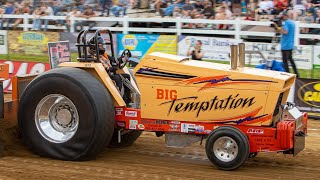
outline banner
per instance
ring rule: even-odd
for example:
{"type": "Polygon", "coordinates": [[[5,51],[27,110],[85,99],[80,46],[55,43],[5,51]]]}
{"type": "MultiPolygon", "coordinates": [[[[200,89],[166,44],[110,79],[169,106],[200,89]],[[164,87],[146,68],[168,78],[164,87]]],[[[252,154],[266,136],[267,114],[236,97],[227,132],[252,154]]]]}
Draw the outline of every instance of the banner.
{"type": "MultiPolygon", "coordinates": [[[[282,56],[279,44],[266,43],[252,42],[247,42],[245,43],[246,47],[246,52],[251,51],[260,51],[267,60],[273,60],[282,61],[282,56]]],[[[296,46],[293,52],[293,59],[298,69],[311,69],[313,68],[312,59],[312,46],[305,45],[296,46]]],[[[256,65],[261,63],[262,61],[263,63],[263,58],[258,54],[248,54],[247,52],[246,57],[246,64],[256,65]]]]}
{"type": "Polygon", "coordinates": [[[9,64],[9,80],[5,80],[3,83],[3,88],[5,92],[11,91],[12,89],[11,78],[16,75],[23,75],[28,74],[41,73],[46,71],[50,69],[50,64],[48,63],[42,63],[30,62],[14,61],[10,61],[0,60],[0,63],[4,63],[9,64]]]}
{"type": "Polygon", "coordinates": [[[313,62],[315,70],[316,69],[320,69],[320,46],[313,46],[314,50],[313,48],[314,53],[313,58],[314,62],[313,62]]]}
{"type": "Polygon", "coordinates": [[[181,56],[187,56],[188,51],[192,51],[195,44],[197,40],[200,40],[202,43],[201,51],[204,53],[204,57],[201,59],[212,60],[230,61],[229,55],[230,51],[230,45],[237,45],[237,44],[242,42],[242,40],[229,39],[225,38],[204,37],[196,36],[179,36],[178,49],[178,54],[181,56]]]}
{"type": "Polygon", "coordinates": [[[47,55],[48,49],[48,45],[47,47],[48,42],[55,42],[59,40],[59,33],[55,32],[30,32],[12,31],[8,31],[8,35],[9,49],[9,53],[12,54],[23,53],[21,54],[40,55],[47,55]]]}
{"type": "Polygon", "coordinates": [[[132,54],[132,58],[129,60],[132,61],[139,62],[142,57],[147,54],[149,54],[153,52],[162,52],[164,53],[176,55],[177,53],[177,36],[173,35],[159,35],[137,34],[130,34],[126,35],[122,34],[118,34],[118,55],[119,55],[124,51],[122,50],[128,49],[130,50],[132,54]]]}
{"type": "Polygon", "coordinates": [[[308,116],[309,116],[316,119],[320,119],[320,79],[301,79],[297,78],[296,81],[295,90],[296,94],[295,99],[294,101],[298,109],[303,112],[308,112],[308,116]]]}
{"type": "Polygon", "coordinates": [[[48,47],[49,59],[50,64],[52,69],[58,67],[59,64],[65,62],[71,62],[71,57],[70,50],[69,41],[62,41],[58,42],[52,42],[48,43],[48,47]]]}
{"type": "Polygon", "coordinates": [[[0,54],[6,54],[8,53],[7,48],[8,50],[7,43],[7,31],[0,30],[0,54]]]}
{"type": "MultiPolygon", "coordinates": [[[[69,41],[70,47],[71,54],[72,53],[78,53],[78,50],[76,46],[78,33],[63,32],[61,33],[60,34],[60,41],[69,41]]],[[[112,34],[113,44],[114,49],[114,53],[117,54],[117,36],[116,34],[112,34]]],[[[106,42],[110,42],[109,36],[102,33],[102,35],[104,39],[106,42]]],[[[111,55],[111,47],[109,46],[106,47],[106,52],[111,55]]],[[[93,35],[92,33],[87,35],[87,40],[89,40],[93,35]]]]}

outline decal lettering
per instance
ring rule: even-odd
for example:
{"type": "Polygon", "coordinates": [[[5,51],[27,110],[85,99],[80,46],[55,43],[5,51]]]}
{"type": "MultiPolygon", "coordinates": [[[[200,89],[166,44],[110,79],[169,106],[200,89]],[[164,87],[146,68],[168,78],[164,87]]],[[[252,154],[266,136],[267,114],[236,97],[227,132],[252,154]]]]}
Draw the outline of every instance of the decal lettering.
{"type": "Polygon", "coordinates": [[[177,99],[171,100],[160,104],[160,106],[170,104],[169,109],[167,115],[169,115],[173,112],[177,113],[184,112],[188,112],[195,111],[196,113],[196,117],[198,117],[202,111],[203,112],[215,110],[221,110],[243,108],[248,108],[253,105],[256,101],[255,102],[255,97],[247,98],[237,97],[240,95],[238,94],[234,96],[230,94],[227,98],[221,99],[217,96],[208,101],[195,101],[199,98],[197,96],[193,96],[177,99]]]}
{"type": "Polygon", "coordinates": [[[255,129],[251,128],[247,130],[247,133],[250,134],[264,134],[264,130],[262,129],[255,129]]]}
{"type": "Polygon", "coordinates": [[[177,92],[176,90],[160,89],[155,90],[157,91],[157,99],[173,100],[177,98],[177,92]]]}
{"type": "Polygon", "coordinates": [[[137,117],[137,112],[135,111],[125,111],[125,116],[128,117],[137,117]]]}

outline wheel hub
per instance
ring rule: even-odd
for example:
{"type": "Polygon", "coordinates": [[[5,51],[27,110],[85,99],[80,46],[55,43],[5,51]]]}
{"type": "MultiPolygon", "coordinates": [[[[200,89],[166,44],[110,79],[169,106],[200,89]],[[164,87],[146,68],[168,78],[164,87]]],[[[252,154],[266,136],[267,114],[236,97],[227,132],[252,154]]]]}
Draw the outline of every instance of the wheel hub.
{"type": "Polygon", "coordinates": [[[64,96],[59,94],[52,94],[45,97],[41,100],[37,106],[35,113],[35,119],[37,128],[39,132],[43,137],[52,142],[58,143],[62,143],[67,141],[73,137],[78,127],[79,122],[79,118],[77,110],[75,106],[71,100],[64,96]]]}
{"type": "Polygon", "coordinates": [[[238,153],[238,146],[236,142],[231,138],[226,136],[222,137],[221,137],[216,140],[213,146],[213,151],[216,157],[220,160],[224,162],[229,162],[233,160],[237,157],[238,153]]]}

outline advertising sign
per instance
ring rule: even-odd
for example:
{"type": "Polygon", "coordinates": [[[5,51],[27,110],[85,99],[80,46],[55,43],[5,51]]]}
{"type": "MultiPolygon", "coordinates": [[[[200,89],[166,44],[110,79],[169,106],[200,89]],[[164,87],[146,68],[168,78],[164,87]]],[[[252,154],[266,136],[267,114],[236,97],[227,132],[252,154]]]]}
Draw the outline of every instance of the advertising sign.
{"type": "Polygon", "coordinates": [[[131,51],[132,55],[131,61],[139,62],[142,57],[147,54],[154,52],[162,52],[164,53],[176,55],[177,53],[177,36],[173,35],[158,35],[136,34],[130,34],[126,35],[122,34],[118,34],[118,55],[122,53],[124,49],[128,49],[131,51]]]}
{"type": "Polygon", "coordinates": [[[225,38],[204,37],[194,36],[179,36],[178,49],[178,54],[181,56],[186,56],[188,55],[188,51],[192,51],[197,40],[201,40],[202,44],[201,50],[204,54],[202,59],[211,60],[215,60],[228,61],[230,60],[229,56],[230,50],[230,45],[237,45],[237,44],[242,42],[242,40],[229,39],[225,38]]]}
{"type": "Polygon", "coordinates": [[[297,79],[296,82],[296,86],[295,93],[296,91],[295,101],[294,101],[296,105],[299,110],[304,112],[308,112],[308,116],[312,117],[313,118],[320,119],[320,79],[297,79]]]}
{"type": "Polygon", "coordinates": [[[314,58],[313,56],[314,63],[313,61],[314,65],[315,70],[316,69],[320,69],[320,46],[313,46],[314,50],[314,58]]]}
{"type": "MultiPolygon", "coordinates": [[[[70,47],[71,54],[72,53],[77,53],[78,51],[78,50],[76,46],[78,33],[77,33],[64,32],[60,33],[60,41],[69,41],[70,47]]],[[[117,54],[117,36],[116,34],[112,34],[114,50],[115,52],[113,53],[117,54]]],[[[109,36],[102,34],[103,37],[106,42],[110,42],[109,36]]],[[[111,50],[110,46],[107,46],[106,48],[106,52],[111,55],[111,50]]],[[[87,36],[87,40],[88,40],[94,35],[92,34],[88,34],[87,36]]]]}
{"type": "Polygon", "coordinates": [[[12,31],[8,31],[8,39],[9,53],[11,54],[15,54],[20,53],[20,54],[41,55],[47,55],[48,49],[48,45],[47,47],[48,42],[55,42],[59,40],[59,33],[55,32],[30,32],[12,31]]]}
{"type": "MultiPolygon", "coordinates": [[[[279,44],[265,43],[251,42],[247,42],[245,43],[246,47],[246,52],[251,51],[260,51],[267,60],[273,60],[282,61],[282,56],[279,44]]],[[[297,65],[298,69],[312,69],[312,46],[302,45],[298,46],[296,46],[293,52],[293,59],[297,65]]],[[[258,54],[246,54],[246,64],[256,65],[261,63],[264,59],[258,54]]]]}
{"type": "Polygon", "coordinates": [[[71,57],[69,43],[68,41],[62,41],[58,42],[52,42],[48,43],[49,63],[50,61],[51,68],[55,68],[58,67],[59,64],[65,62],[71,62],[71,57]]]}
{"type": "Polygon", "coordinates": [[[48,63],[42,63],[30,62],[14,61],[10,61],[0,60],[0,63],[4,63],[9,64],[9,79],[4,81],[3,84],[3,88],[5,92],[11,91],[12,90],[11,77],[15,76],[16,75],[23,75],[28,74],[41,73],[46,71],[50,69],[50,64],[48,63]]]}
{"type": "Polygon", "coordinates": [[[7,54],[7,31],[4,31],[0,30],[0,54],[7,54]]]}

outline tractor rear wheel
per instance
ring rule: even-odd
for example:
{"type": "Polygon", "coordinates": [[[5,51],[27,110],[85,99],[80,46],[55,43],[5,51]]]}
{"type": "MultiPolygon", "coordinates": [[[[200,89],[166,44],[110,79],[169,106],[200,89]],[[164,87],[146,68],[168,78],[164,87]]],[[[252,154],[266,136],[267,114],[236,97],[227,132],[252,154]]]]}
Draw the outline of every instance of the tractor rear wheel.
{"type": "Polygon", "coordinates": [[[118,139],[118,131],[119,130],[115,129],[113,136],[108,146],[108,147],[113,148],[118,148],[130,146],[137,140],[142,133],[142,131],[136,131],[134,130],[129,132],[122,135],[121,136],[121,141],[119,144],[118,139]]]}
{"type": "Polygon", "coordinates": [[[114,130],[115,114],[112,98],[107,90],[101,82],[89,73],[83,70],[75,68],[57,68],[44,73],[33,80],[24,91],[20,100],[18,116],[18,125],[24,142],[36,153],[40,155],[65,160],[86,160],[94,158],[97,154],[105,148],[105,144],[110,142],[114,130]]]}
{"type": "Polygon", "coordinates": [[[239,130],[233,127],[229,126],[223,126],[216,129],[211,133],[207,139],[205,149],[206,147],[206,153],[210,161],[216,166],[220,169],[225,170],[233,170],[238,168],[243,165],[248,158],[250,153],[249,148],[249,143],[247,137],[239,130]]]}

